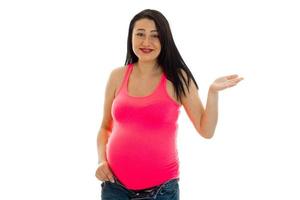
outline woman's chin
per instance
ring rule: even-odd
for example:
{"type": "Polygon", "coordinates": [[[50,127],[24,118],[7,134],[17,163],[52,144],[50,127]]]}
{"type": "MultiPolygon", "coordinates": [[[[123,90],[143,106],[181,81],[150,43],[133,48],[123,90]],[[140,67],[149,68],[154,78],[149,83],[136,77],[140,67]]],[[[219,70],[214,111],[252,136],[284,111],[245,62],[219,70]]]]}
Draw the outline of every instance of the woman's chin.
{"type": "Polygon", "coordinates": [[[140,61],[145,62],[154,61],[158,58],[156,57],[150,56],[152,57],[148,56],[150,57],[146,56],[138,56],[139,60],[140,61]]]}

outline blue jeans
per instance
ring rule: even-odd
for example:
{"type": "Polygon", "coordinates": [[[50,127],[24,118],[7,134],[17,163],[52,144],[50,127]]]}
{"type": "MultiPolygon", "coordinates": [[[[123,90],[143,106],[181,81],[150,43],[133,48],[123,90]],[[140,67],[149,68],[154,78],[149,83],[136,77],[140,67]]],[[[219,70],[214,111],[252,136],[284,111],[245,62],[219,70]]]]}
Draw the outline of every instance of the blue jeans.
{"type": "Polygon", "coordinates": [[[120,182],[115,176],[114,178],[115,182],[113,183],[109,181],[105,181],[101,183],[101,199],[104,200],[179,200],[179,183],[178,185],[179,178],[170,180],[160,185],[154,187],[141,190],[132,190],[128,189],[123,185],[120,182]]]}

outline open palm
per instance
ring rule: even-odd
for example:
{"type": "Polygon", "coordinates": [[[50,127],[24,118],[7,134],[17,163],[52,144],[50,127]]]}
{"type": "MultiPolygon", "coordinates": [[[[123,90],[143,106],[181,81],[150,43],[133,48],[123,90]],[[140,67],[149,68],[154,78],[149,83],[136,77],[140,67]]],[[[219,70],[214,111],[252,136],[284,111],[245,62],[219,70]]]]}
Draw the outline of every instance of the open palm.
{"type": "Polygon", "coordinates": [[[244,79],[241,77],[237,77],[239,76],[235,74],[233,75],[224,76],[219,78],[218,78],[211,84],[210,88],[214,91],[220,91],[230,87],[232,87],[234,86],[242,80],[244,79]]]}

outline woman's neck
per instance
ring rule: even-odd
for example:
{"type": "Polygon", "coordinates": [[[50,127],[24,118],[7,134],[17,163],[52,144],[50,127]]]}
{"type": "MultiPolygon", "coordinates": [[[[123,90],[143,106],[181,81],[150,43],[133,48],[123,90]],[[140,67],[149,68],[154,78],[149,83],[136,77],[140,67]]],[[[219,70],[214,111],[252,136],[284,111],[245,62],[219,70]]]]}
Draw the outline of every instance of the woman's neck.
{"type": "Polygon", "coordinates": [[[160,74],[162,71],[161,67],[157,67],[159,66],[157,62],[145,62],[137,61],[139,62],[135,63],[136,70],[139,75],[144,77],[148,76],[157,75],[155,74],[160,74]]]}

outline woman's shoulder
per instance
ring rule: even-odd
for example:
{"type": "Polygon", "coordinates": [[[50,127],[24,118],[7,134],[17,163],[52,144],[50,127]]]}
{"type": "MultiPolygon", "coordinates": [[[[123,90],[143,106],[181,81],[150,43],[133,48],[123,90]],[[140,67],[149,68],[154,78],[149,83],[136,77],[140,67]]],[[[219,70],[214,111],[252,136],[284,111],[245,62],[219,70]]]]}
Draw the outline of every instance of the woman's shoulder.
{"type": "Polygon", "coordinates": [[[120,67],[116,67],[111,70],[111,74],[112,78],[116,81],[122,80],[123,77],[126,71],[126,66],[118,66],[120,67]]]}
{"type": "Polygon", "coordinates": [[[114,92],[114,97],[116,94],[116,93],[119,89],[122,83],[122,81],[124,78],[126,71],[126,64],[125,66],[121,66],[113,68],[111,71],[110,76],[111,81],[112,79],[113,84],[113,88],[112,88],[114,92]]]}

